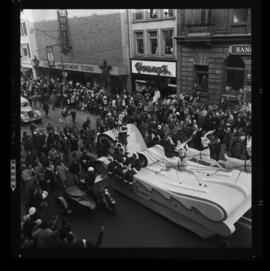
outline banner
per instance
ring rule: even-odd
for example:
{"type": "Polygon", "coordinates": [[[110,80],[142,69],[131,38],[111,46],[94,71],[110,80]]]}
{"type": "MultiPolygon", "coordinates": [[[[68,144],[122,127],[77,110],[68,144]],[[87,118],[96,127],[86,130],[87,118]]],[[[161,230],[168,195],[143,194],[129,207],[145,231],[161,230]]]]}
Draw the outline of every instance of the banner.
{"type": "Polygon", "coordinates": [[[62,10],[57,10],[57,14],[59,26],[60,40],[62,49],[62,53],[65,55],[69,54],[70,48],[68,34],[67,16],[67,10],[61,9],[62,10]]]}

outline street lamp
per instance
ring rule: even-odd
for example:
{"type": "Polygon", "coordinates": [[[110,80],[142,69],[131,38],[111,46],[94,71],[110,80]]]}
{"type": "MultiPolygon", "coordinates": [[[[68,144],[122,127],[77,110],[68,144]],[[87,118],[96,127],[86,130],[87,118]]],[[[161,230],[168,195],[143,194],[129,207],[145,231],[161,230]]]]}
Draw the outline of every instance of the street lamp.
{"type": "Polygon", "coordinates": [[[103,65],[100,66],[100,68],[102,71],[104,82],[104,86],[106,90],[108,85],[109,80],[110,72],[112,68],[110,65],[107,65],[107,61],[105,60],[104,59],[103,65]]]}
{"type": "Polygon", "coordinates": [[[40,61],[37,59],[37,56],[34,56],[34,59],[32,59],[33,64],[34,62],[34,67],[37,73],[38,76],[38,70],[40,61]]]}

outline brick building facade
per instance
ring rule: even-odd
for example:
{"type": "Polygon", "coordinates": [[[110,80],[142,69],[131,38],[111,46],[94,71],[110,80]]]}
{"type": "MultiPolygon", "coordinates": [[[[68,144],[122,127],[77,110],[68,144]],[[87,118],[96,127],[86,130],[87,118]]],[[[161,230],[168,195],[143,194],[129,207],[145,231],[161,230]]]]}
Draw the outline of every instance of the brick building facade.
{"type": "Polygon", "coordinates": [[[244,90],[249,93],[251,86],[251,13],[249,9],[186,9],[182,10],[178,10],[178,31],[176,39],[178,44],[177,51],[177,72],[177,82],[178,92],[192,93],[195,91],[200,91],[200,96],[206,100],[219,101],[222,96],[229,99],[236,100],[240,91],[244,90]]]}
{"type": "Polygon", "coordinates": [[[40,61],[39,72],[49,72],[56,75],[62,76],[62,67],[68,72],[68,80],[71,79],[83,82],[89,82],[94,85],[102,85],[103,79],[101,66],[105,59],[110,67],[111,65],[110,76],[110,85],[116,88],[127,88],[127,82],[129,71],[128,65],[129,61],[127,52],[128,46],[124,44],[122,37],[127,35],[125,24],[126,22],[126,12],[120,10],[105,14],[101,13],[97,10],[95,15],[93,10],[67,10],[67,25],[68,41],[71,48],[66,55],[61,52],[59,32],[60,34],[59,23],[57,17],[57,10],[31,10],[35,13],[34,28],[34,34],[36,39],[37,49],[36,54],[40,61]],[[54,60],[55,66],[48,69],[47,52],[47,46],[51,46],[54,60]]]}

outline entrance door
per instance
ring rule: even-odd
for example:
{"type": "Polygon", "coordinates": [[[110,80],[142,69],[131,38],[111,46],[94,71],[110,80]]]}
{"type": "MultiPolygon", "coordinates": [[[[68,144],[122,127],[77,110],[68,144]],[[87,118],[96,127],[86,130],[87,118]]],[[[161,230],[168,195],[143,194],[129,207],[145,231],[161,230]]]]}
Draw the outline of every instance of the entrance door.
{"type": "Polygon", "coordinates": [[[235,91],[239,91],[244,86],[245,68],[244,62],[240,56],[230,56],[226,59],[225,64],[226,86],[230,87],[231,90],[235,91]]]}
{"type": "Polygon", "coordinates": [[[195,75],[195,88],[196,90],[204,93],[208,92],[208,66],[206,65],[194,65],[195,75]]]}

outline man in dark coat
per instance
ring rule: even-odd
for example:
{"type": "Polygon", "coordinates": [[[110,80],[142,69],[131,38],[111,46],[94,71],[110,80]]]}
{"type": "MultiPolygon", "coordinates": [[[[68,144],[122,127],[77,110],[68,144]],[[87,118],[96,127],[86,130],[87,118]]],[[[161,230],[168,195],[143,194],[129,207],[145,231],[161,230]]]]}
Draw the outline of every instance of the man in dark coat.
{"type": "Polygon", "coordinates": [[[44,101],[43,108],[43,109],[45,112],[46,117],[48,118],[49,109],[49,105],[47,101],[45,103],[44,101]]]}

